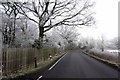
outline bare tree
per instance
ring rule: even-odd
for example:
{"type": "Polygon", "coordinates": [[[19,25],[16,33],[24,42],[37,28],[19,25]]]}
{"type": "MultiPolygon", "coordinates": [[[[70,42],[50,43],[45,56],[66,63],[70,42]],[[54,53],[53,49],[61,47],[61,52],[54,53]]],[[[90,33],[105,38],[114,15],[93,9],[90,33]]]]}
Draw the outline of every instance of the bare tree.
{"type": "Polygon", "coordinates": [[[49,33],[46,33],[46,36],[45,36],[44,47],[55,47],[55,48],[61,48],[61,47],[64,47],[63,38],[58,34],[54,30],[49,33]],[[50,33],[52,33],[50,34],[50,33]]]}
{"type": "Polygon", "coordinates": [[[59,0],[60,1],[56,0],[33,0],[35,1],[27,2],[18,2],[20,3],[14,2],[14,5],[18,6],[17,7],[16,11],[17,10],[20,14],[22,14],[28,18],[33,21],[37,24],[38,24],[39,32],[39,39],[38,39],[41,43],[43,40],[44,33],[48,31],[54,27],[62,25],[76,26],[80,25],[84,25],[86,26],[94,24],[94,22],[95,22],[93,17],[92,16],[93,13],[90,10],[90,9],[93,5],[94,4],[89,2],[91,1],[85,0],[61,0],[63,1],[59,0]],[[32,16],[30,16],[31,13],[32,16]],[[29,12],[30,14],[28,14],[29,12]]]}
{"type": "Polygon", "coordinates": [[[36,38],[35,34],[36,34],[38,30],[36,29],[35,31],[36,26],[32,24],[34,22],[30,22],[30,20],[25,16],[19,14],[17,10],[18,9],[20,9],[14,4],[17,2],[12,2],[12,1],[10,2],[2,2],[1,5],[2,5],[0,11],[1,9],[2,15],[1,13],[2,17],[2,29],[0,29],[1,32],[2,30],[3,40],[3,44],[4,46],[2,47],[24,47],[30,45],[28,44],[32,44],[29,42],[33,42],[34,38],[36,38]]]}
{"type": "Polygon", "coordinates": [[[114,48],[115,46],[116,49],[120,49],[120,37],[118,36],[119,37],[115,37],[115,38],[111,40],[111,44],[112,46],[110,47],[114,48]]]}
{"type": "Polygon", "coordinates": [[[2,36],[3,40],[3,44],[8,45],[10,45],[6,47],[8,47],[12,46],[14,42],[14,38],[12,37],[16,37],[12,34],[15,32],[13,26],[13,20],[10,19],[9,16],[5,15],[2,15],[2,29],[1,29],[3,37],[2,36]]]}
{"type": "Polygon", "coordinates": [[[105,44],[105,36],[102,34],[99,39],[97,43],[98,48],[100,48],[103,53],[104,50],[106,45],[105,44]]]}
{"type": "MultiPolygon", "coordinates": [[[[90,1],[86,0],[64,0],[60,1],[56,0],[33,0],[35,1],[25,2],[6,2],[1,4],[4,6],[6,14],[9,14],[9,16],[12,12],[14,15],[14,26],[15,28],[15,23],[17,14],[19,13],[25,16],[29,19],[33,21],[37,24],[38,24],[39,32],[39,39],[38,39],[41,43],[43,40],[44,33],[48,31],[54,27],[62,25],[76,26],[80,25],[84,25],[86,26],[94,24],[94,19],[92,15],[93,14],[90,9],[93,5],[95,3],[90,3],[90,1]],[[31,15],[33,16],[30,16],[31,15]]],[[[13,35],[15,35],[14,33],[13,35]]]]}
{"type": "Polygon", "coordinates": [[[3,37],[4,35],[3,40],[4,38],[3,43],[8,44],[9,44],[9,47],[12,47],[14,45],[15,37],[15,33],[16,29],[15,31],[16,27],[16,21],[18,13],[17,8],[14,3],[8,2],[1,2],[1,4],[3,7],[4,8],[0,11],[4,11],[2,12],[6,14],[4,15],[3,16],[4,20],[3,18],[3,26],[2,24],[3,30],[2,28],[3,35],[3,37]]]}
{"type": "Polygon", "coordinates": [[[27,17],[21,17],[18,21],[17,19],[16,25],[17,23],[16,30],[16,37],[15,41],[16,45],[15,43],[16,47],[31,47],[31,46],[34,42],[34,41],[37,37],[39,35],[36,35],[38,30],[37,31],[36,26],[36,25],[32,23],[34,22],[32,22],[27,19],[25,18],[27,17]]]}
{"type": "Polygon", "coordinates": [[[91,49],[95,47],[96,42],[93,38],[89,38],[88,41],[88,48],[91,49]]]}
{"type": "Polygon", "coordinates": [[[77,31],[75,27],[65,26],[61,26],[54,28],[54,32],[55,31],[63,38],[64,42],[65,45],[71,47],[69,46],[74,46],[75,48],[75,44],[73,44],[77,41],[78,37],[80,34],[77,33],[77,31]]]}
{"type": "Polygon", "coordinates": [[[82,48],[86,48],[91,49],[96,47],[96,40],[91,37],[83,37],[79,38],[79,42],[78,40],[79,44],[78,47],[82,48]]]}

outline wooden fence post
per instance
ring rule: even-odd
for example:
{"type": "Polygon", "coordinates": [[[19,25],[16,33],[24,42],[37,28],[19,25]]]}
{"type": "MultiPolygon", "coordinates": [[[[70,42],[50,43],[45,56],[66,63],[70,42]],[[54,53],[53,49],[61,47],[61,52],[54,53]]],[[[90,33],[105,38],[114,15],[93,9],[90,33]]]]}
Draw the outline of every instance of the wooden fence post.
{"type": "Polygon", "coordinates": [[[35,68],[37,68],[37,58],[35,57],[34,56],[35,68]]]}

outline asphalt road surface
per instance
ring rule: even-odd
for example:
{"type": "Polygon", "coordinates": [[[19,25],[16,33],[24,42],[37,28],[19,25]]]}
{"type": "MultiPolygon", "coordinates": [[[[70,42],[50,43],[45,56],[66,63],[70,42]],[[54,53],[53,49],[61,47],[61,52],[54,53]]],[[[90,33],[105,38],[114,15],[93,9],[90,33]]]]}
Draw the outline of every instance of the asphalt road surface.
{"type": "Polygon", "coordinates": [[[35,73],[28,75],[16,78],[17,79],[9,79],[12,80],[59,80],[57,79],[62,80],[72,80],[70,79],[75,80],[118,80],[118,78],[119,72],[117,70],[110,66],[89,56],[85,54],[80,50],[75,50],[71,51],[66,54],[59,59],[58,60],[57,62],[51,65],[44,70],[42,71],[38,71],[35,73]]]}
{"type": "Polygon", "coordinates": [[[49,68],[47,72],[42,75],[41,74],[37,80],[39,80],[45,78],[118,78],[118,71],[109,66],[104,63],[101,62],[88,56],[88,55],[83,54],[80,50],[76,50],[72,51],[68,53],[58,60],[54,65],[49,68]]]}

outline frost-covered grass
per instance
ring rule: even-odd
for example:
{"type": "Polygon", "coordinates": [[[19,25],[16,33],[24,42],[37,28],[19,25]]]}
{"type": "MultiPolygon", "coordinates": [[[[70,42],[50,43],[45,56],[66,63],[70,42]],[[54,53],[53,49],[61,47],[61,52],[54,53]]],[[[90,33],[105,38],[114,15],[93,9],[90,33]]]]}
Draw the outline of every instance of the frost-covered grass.
{"type": "Polygon", "coordinates": [[[102,52],[101,50],[97,49],[91,49],[90,48],[89,53],[99,57],[103,59],[111,61],[116,63],[120,63],[120,60],[118,60],[118,55],[119,55],[118,51],[114,50],[106,50],[102,52]]]}

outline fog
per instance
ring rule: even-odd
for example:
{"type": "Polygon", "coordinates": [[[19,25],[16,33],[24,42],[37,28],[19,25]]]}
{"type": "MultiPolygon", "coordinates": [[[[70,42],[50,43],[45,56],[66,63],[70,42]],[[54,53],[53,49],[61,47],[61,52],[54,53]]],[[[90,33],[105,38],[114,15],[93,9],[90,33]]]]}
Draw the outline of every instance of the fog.
{"type": "Polygon", "coordinates": [[[95,1],[95,5],[94,9],[95,13],[96,24],[91,28],[83,28],[83,30],[81,30],[83,36],[86,35],[84,36],[89,36],[94,38],[98,38],[99,35],[100,37],[101,33],[102,35],[103,33],[107,40],[108,40],[112,39],[118,36],[118,1],[120,0],[103,0],[105,1],[101,0],[93,0],[95,1]]]}

